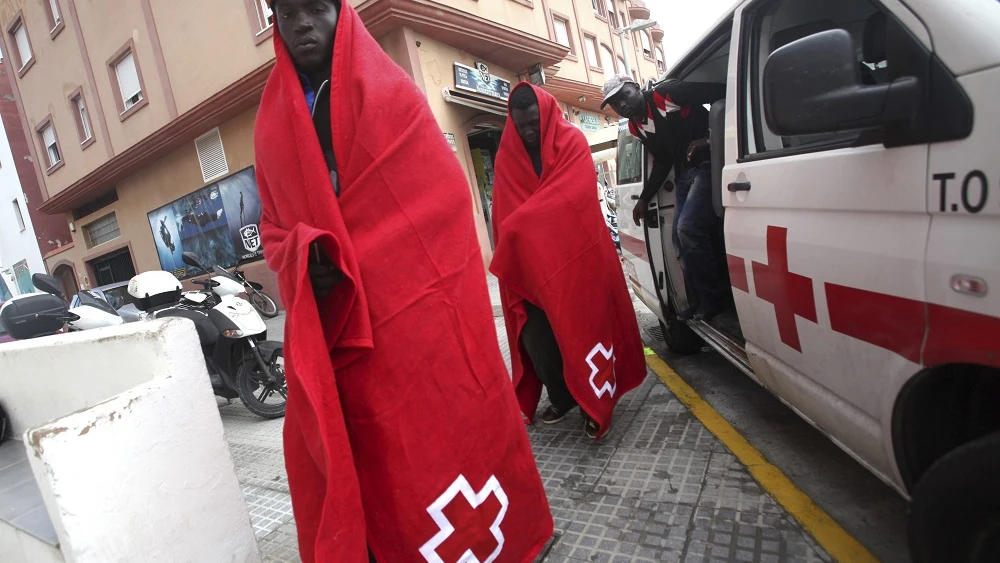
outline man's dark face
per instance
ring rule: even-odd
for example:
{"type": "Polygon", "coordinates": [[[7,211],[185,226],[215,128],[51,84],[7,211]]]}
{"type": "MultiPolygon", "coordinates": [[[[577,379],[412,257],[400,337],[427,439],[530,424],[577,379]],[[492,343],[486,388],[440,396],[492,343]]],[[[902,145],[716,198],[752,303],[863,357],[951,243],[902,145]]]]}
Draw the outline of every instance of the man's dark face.
{"type": "Polygon", "coordinates": [[[519,109],[515,108],[511,110],[511,115],[516,129],[526,148],[530,150],[537,150],[540,146],[541,137],[540,114],[538,105],[532,105],[525,109],[519,109]]]}
{"type": "Polygon", "coordinates": [[[609,104],[616,113],[620,116],[629,119],[639,119],[643,117],[647,114],[646,102],[638,86],[632,83],[627,83],[621,89],[614,97],[609,100],[609,104]]]}
{"type": "Polygon", "coordinates": [[[339,12],[333,0],[280,0],[275,7],[275,16],[279,32],[298,70],[307,74],[329,71],[332,55],[339,12]]]}

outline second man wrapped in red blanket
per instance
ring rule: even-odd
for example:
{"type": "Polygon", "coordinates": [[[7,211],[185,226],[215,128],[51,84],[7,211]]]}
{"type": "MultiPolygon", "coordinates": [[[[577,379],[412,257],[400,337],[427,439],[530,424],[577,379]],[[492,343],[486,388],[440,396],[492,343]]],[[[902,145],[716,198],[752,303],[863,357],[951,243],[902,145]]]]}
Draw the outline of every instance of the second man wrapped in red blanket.
{"type": "Polygon", "coordinates": [[[520,84],[510,94],[510,113],[497,157],[493,207],[496,248],[490,270],[498,277],[512,359],[514,384],[522,413],[532,421],[544,386],[551,402],[541,418],[544,423],[557,423],[578,405],[583,410],[586,433],[598,439],[609,431],[614,407],[622,395],[641,384],[646,372],[641,339],[619,259],[604,222],[596,192],[597,177],[585,135],[566,120],[554,97],[532,85],[520,84]]]}

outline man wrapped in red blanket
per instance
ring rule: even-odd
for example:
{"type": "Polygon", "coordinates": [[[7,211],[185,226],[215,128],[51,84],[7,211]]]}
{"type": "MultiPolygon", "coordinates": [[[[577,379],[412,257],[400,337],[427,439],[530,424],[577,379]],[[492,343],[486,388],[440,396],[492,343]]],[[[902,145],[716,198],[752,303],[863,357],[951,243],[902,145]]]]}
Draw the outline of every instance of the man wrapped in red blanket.
{"type": "Polygon", "coordinates": [[[505,320],[511,351],[515,389],[523,413],[533,420],[544,383],[551,404],[542,415],[543,423],[556,423],[578,405],[583,409],[586,433],[597,440],[609,431],[615,404],[623,395],[643,382],[646,370],[638,326],[617,254],[601,213],[595,189],[598,179],[585,135],[566,120],[554,97],[530,84],[521,84],[511,93],[509,115],[497,157],[493,207],[496,248],[490,269],[499,279],[505,320]]]}
{"type": "Polygon", "coordinates": [[[537,555],[554,529],[547,501],[497,342],[471,210],[470,190],[464,175],[417,86],[384,54],[351,7],[336,0],[278,0],[274,1],[276,65],[264,91],[255,129],[256,175],[264,209],[261,228],[267,262],[278,274],[281,295],[287,309],[285,353],[289,393],[284,431],[285,459],[303,561],[361,563],[372,557],[383,563],[529,562],[537,555]]]}

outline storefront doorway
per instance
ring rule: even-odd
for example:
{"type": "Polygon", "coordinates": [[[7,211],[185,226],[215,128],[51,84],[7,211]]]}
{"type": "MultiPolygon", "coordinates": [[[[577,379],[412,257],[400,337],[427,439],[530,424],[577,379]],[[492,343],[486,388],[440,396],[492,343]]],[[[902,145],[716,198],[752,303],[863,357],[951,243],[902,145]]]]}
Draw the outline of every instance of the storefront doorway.
{"type": "Polygon", "coordinates": [[[495,176],[494,167],[502,133],[502,129],[492,124],[481,124],[473,128],[468,135],[468,140],[472,158],[479,196],[492,249],[496,247],[493,238],[492,208],[494,182],[495,176]]]}
{"type": "Polygon", "coordinates": [[[67,300],[71,300],[73,296],[79,292],[79,288],[74,270],[71,265],[63,264],[56,267],[53,271],[53,276],[60,282],[65,296],[67,300]]]}

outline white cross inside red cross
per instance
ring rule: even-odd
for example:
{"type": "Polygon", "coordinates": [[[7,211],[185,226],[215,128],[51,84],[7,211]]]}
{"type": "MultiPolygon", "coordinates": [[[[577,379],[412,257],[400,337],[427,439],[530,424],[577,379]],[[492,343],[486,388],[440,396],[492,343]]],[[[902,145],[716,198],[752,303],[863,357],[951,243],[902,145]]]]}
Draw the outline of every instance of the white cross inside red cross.
{"type": "Polygon", "coordinates": [[[586,358],[586,362],[591,369],[589,380],[591,386],[598,398],[600,398],[609,393],[613,398],[617,388],[617,385],[614,362],[614,346],[612,345],[609,349],[599,342],[590,352],[586,358]]]}
{"type": "Polygon", "coordinates": [[[496,476],[491,476],[479,493],[475,492],[464,475],[460,475],[451,486],[426,509],[439,528],[438,532],[420,548],[420,552],[428,563],[492,563],[501,553],[504,543],[504,537],[500,527],[508,507],[508,499],[496,476]]]}

